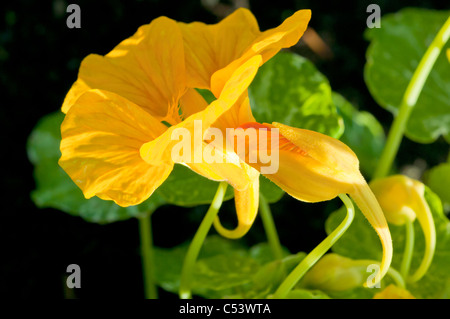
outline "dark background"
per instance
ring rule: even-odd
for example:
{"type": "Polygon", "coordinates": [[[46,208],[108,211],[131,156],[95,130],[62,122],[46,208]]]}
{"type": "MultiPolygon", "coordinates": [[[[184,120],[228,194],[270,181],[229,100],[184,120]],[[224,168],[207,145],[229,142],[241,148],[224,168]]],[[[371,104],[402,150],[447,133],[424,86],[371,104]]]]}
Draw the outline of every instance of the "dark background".
{"type": "MultiPolygon", "coordinates": [[[[305,1],[221,1],[214,6],[214,1],[161,1],[157,0],[139,1],[29,1],[14,1],[2,1],[0,5],[0,131],[1,144],[0,239],[0,296],[17,298],[112,298],[142,298],[143,294],[139,248],[138,225],[136,219],[105,225],[92,224],[54,209],[38,209],[30,199],[30,192],[34,189],[33,168],[28,160],[25,147],[28,136],[40,117],[59,109],[66,93],[75,80],[81,60],[90,53],[106,54],[117,44],[134,33],[138,27],[162,15],[184,22],[199,21],[215,24],[237,3],[247,3],[259,22],[261,30],[275,27],[296,10],[310,8],[313,14],[310,24],[332,49],[333,58],[323,59],[301,43],[292,49],[311,59],[328,78],[333,89],[339,92],[361,109],[371,111],[387,129],[392,121],[391,115],[375,104],[362,80],[367,44],[363,37],[368,15],[366,8],[371,2],[380,5],[382,14],[398,11],[406,6],[440,9],[448,9],[443,0],[430,1],[305,1]],[[81,289],[65,290],[66,266],[72,263],[80,265],[82,270],[81,289]],[[81,7],[81,29],[69,29],[66,25],[66,6],[75,2],[81,7]]],[[[317,245],[325,236],[323,228],[324,220],[336,205],[300,203],[286,195],[277,205],[271,205],[282,243],[294,253],[301,250],[308,251],[317,245]]],[[[153,215],[154,241],[157,246],[168,247],[179,244],[192,237],[208,207],[202,206],[192,209],[164,206],[157,210],[153,215]]],[[[447,146],[442,140],[430,145],[417,145],[405,139],[399,152],[398,166],[413,164],[414,158],[421,157],[430,167],[446,159],[447,146]],[[436,153],[441,147],[445,151],[436,153]]],[[[245,240],[249,245],[265,240],[262,224],[258,221],[245,240]]],[[[225,202],[223,209],[225,213],[233,211],[233,202],[225,202]]],[[[160,290],[162,297],[176,297],[160,290]]]]}

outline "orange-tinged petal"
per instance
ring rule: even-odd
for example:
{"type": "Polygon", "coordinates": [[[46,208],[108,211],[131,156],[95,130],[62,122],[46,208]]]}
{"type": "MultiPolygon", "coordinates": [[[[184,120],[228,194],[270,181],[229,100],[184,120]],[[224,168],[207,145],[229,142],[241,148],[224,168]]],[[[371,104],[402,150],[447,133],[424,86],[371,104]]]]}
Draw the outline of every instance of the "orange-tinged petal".
{"type": "MultiPolygon", "coordinates": [[[[141,148],[140,152],[143,159],[150,164],[157,164],[165,159],[170,158],[173,146],[177,144],[178,140],[174,139],[173,135],[176,129],[187,129],[193,138],[195,131],[195,123],[201,122],[201,136],[203,137],[205,133],[218,118],[232,107],[237,102],[239,102],[246,89],[247,89],[254,77],[260,64],[261,60],[261,56],[255,56],[237,69],[227,83],[218,99],[213,102],[203,111],[192,115],[179,124],[172,126],[164,133],[156,139],[144,144],[141,148]]],[[[195,145],[195,141],[191,144],[195,145]]]]}
{"type": "Polygon", "coordinates": [[[201,22],[185,23],[178,23],[183,35],[184,44],[186,59],[186,69],[188,76],[188,85],[191,87],[209,89],[211,77],[214,72],[226,66],[231,62],[241,56],[248,47],[260,34],[259,28],[256,20],[251,12],[245,8],[240,8],[217,24],[212,25],[208,25],[201,22]]]}
{"type": "MultiPolygon", "coordinates": [[[[263,174],[293,197],[306,202],[316,202],[329,200],[342,193],[346,193],[350,195],[377,233],[381,241],[383,249],[383,256],[379,272],[375,278],[375,284],[381,280],[388,270],[392,259],[392,243],[388,225],[380,206],[359,170],[359,162],[356,156],[350,148],[340,141],[320,133],[291,127],[278,123],[267,124],[247,123],[241,126],[245,129],[252,128],[269,130],[278,129],[279,133],[278,143],[274,144],[278,147],[279,163],[279,170],[272,174],[263,174]]],[[[252,163],[247,156],[253,152],[260,152],[263,144],[267,147],[274,147],[271,142],[262,143],[259,139],[257,143],[250,144],[248,150],[245,155],[239,154],[242,160],[262,172],[263,165],[258,161],[252,163]]],[[[268,135],[263,134],[258,137],[268,139],[268,135]]]]}
{"type": "Polygon", "coordinates": [[[176,123],[178,119],[178,100],[185,93],[186,85],[183,44],[181,34],[176,22],[165,17],[154,19],[150,24],[140,27],[133,36],[123,41],[105,56],[91,54],[82,61],[77,80],[67,94],[61,110],[66,113],[82,93],[89,89],[99,89],[109,91],[122,96],[144,109],[158,119],[165,120],[170,123],[176,123]]]}
{"type": "Polygon", "coordinates": [[[235,60],[230,62],[227,66],[222,69],[216,71],[211,78],[211,90],[216,96],[221,90],[232,72],[241,64],[251,57],[257,54],[262,55],[263,59],[263,63],[267,61],[282,49],[290,47],[297,43],[305,31],[311,17],[311,10],[299,10],[289,17],[278,27],[264,31],[258,36],[240,57],[235,57],[235,60]]]}
{"type": "Polygon", "coordinates": [[[235,189],[234,195],[235,197],[235,204],[238,222],[238,224],[236,228],[232,230],[225,229],[221,224],[218,215],[213,223],[218,233],[227,238],[235,239],[243,237],[251,228],[257,215],[259,202],[259,172],[250,166],[244,164],[245,166],[245,174],[247,174],[251,181],[250,185],[246,190],[242,191],[235,189]]]}
{"type": "Polygon", "coordinates": [[[163,133],[167,128],[140,107],[120,96],[110,92],[95,90],[90,90],[81,95],[68,112],[62,124],[61,129],[62,136],[60,165],[77,185],[81,188],[86,198],[97,196],[103,199],[113,200],[120,206],[136,205],[147,199],[154,191],[168,177],[174,165],[169,161],[161,162],[156,165],[150,165],[143,161],[139,152],[141,145],[163,133]]]}
{"type": "MultiPolygon", "coordinates": [[[[347,193],[352,190],[354,184],[360,181],[360,176],[357,157],[345,144],[331,137],[309,130],[294,128],[278,123],[269,124],[247,123],[244,128],[266,128],[268,133],[272,128],[278,129],[280,138],[278,143],[279,167],[277,173],[265,175],[281,187],[292,196],[300,200],[308,202],[318,202],[332,199],[341,193],[347,193]]],[[[260,171],[263,165],[259,163],[248,163],[260,171]]],[[[258,150],[260,143],[256,146],[249,145],[249,152],[258,150]]],[[[267,148],[271,148],[272,142],[268,140],[265,144],[267,148]]]]}

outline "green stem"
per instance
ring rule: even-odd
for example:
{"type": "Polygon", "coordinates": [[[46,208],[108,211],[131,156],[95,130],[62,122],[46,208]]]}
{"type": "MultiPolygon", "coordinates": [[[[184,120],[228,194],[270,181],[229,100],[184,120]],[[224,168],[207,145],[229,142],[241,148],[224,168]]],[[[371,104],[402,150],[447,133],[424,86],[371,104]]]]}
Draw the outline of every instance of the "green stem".
{"type": "Polygon", "coordinates": [[[274,294],[273,297],[280,299],[285,298],[292,289],[308,270],[329,250],[344,233],[352,223],[355,213],[354,207],[352,201],[344,194],[340,194],[339,196],[344,203],[347,209],[347,215],[341,224],[316,247],[303,259],[300,263],[286,278],[274,294]]]}
{"type": "Polygon", "coordinates": [[[145,299],[158,299],[157,289],[155,284],[154,265],[154,259],[153,244],[151,224],[151,214],[148,213],[144,216],[138,217],[140,234],[142,263],[143,275],[144,279],[144,283],[145,299]]]}
{"type": "Polygon", "coordinates": [[[222,204],[223,200],[228,184],[225,182],[221,182],[218,188],[211,204],[193,239],[189,247],[184,260],[182,270],[180,282],[179,295],[180,299],[188,299],[192,298],[191,289],[190,285],[193,271],[198,255],[205,239],[222,204]]]}
{"type": "MultiPolygon", "coordinates": [[[[388,270],[387,273],[394,281],[397,286],[401,288],[405,288],[405,281],[403,276],[395,269],[391,266],[388,270]]],[[[359,260],[354,263],[355,266],[369,267],[368,266],[376,264],[376,265],[380,265],[381,264],[377,261],[371,260],[359,260]]]]}
{"type": "Polygon", "coordinates": [[[260,207],[259,205],[260,214],[267,237],[269,245],[276,260],[281,260],[283,257],[283,251],[280,242],[279,238],[274,222],[271,212],[270,207],[263,195],[260,192],[259,197],[260,207]]]}
{"type": "Polygon", "coordinates": [[[401,102],[398,113],[394,120],[379,162],[374,174],[373,178],[381,178],[388,175],[394,159],[398,151],[402,138],[404,134],[409,117],[415,105],[432,68],[443,47],[450,36],[450,18],[448,18],[426,51],[414,73],[408,85],[401,102]]]}
{"type": "Polygon", "coordinates": [[[400,270],[402,277],[406,279],[408,276],[410,269],[411,262],[414,249],[414,242],[415,238],[414,227],[413,222],[408,218],[406,218],[405,226],[406,230],[406,237],[404,250],[403,257],[400,270]]]}

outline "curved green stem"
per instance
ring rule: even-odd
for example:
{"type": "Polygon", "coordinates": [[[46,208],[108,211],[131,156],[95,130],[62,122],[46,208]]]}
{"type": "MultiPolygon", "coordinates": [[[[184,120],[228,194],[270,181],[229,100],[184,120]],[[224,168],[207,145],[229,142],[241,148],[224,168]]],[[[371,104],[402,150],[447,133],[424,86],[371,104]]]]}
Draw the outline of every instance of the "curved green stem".
{"type": "Polygon", "coordinates": [[[279,287],[274,294],[273,297],[278,299],[285,298],[292,289],[308,270],[329,250],[344,233],[352,223],[355,213],[354,207],[352,201],[344,194],[340,194],[339,196],[344,203],[347,209],[347,215],[341,224],[316,247],[303,259],[300,263],[287,277],[279,287]]]}
{"type": "Polygon", "coordinates": [[[415,237],[413,221],[412,221],[408,218],[406,218],[405,225],[406,233],[406,237],[404,250],[403,257],[400,270],[402,277],[406,279],[408,276],[410,269],[411,262],[414,249],[414,245],[415,237]]]}
{"type": "Polygon", "coordinates": [[[271,212],[270,207],[263,195],[260,192],[259,196],[260,206],[259,205],[260,214],[263,224],[268,240],[269,245],[272,251],[273,255],[277,260],[281,260],[283,257],[283,253],[279,238],[274,222],[271,212]]]}
{"type": "Polygon", "coordinates": [[[157,290],[155,282],[154,267],[154,259],[153,244],[151,224],[151,214],[148,213],[144,216],[138,217],[140,233],[142,266],[143,271],[144,283],[144,290],[146,299],[157,299],[158,297],[157,290]]]}
{"type": "MultiPolygon", "coordinates": [[[[397,286],[401,288],[405,288],[405,281],[403,276],[395,269],[391,266],[388,270],[387,273],[394,281],[397,286]]],[[[379,265],[381,264],[377,261],[371,260],[358,260],[353,264],[358,266],[367,267],[371,265],[379,265]]]]}
{"type": "Polygon", "coordinates": [[[225,182],[221,182],[218,188],[211,204],[192,241],[186,254],[183,265],[180,282],[179,295],[180,299],[188,299],[192,298],[190,285],[193,271],[198,255],[205,239],[222,204],[223,200],[228,184],[225,182]]]}
{"type": "Polygon", "coordinates": [[[381,178],[388,175],[394,159],[398,151],[402,138],[404,134],[409,117],[415,105],[432,68],[443,47],[450,36],[450,18],[448,18],[426,51],[414,73],[408,85],[401,102],[398,113],[394,120],[379,162],[374,174],[373,178],[381,178]]]}

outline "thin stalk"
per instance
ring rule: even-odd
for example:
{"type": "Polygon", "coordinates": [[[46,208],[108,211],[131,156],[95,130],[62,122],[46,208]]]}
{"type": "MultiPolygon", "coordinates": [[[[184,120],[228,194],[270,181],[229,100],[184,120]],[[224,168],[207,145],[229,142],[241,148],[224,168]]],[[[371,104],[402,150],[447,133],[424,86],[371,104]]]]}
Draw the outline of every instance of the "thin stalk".
{"type": "Polygon", "coordinates": [[[259,196],[260,206],[259,205],[260,214],[267,237],[269,245],[276,260],[281,260],[283,257],[283,251],[280,242],[279,238],[274,222],[270,207],[263,195],[260,192],[259,196]]]}
{"type": "Polygon", "coordinates": [[[448,18],[426,51],[414,73],[408,85],[401,102],[398,113],[394,120],[379,162],[374,174],[373,178],[381,178],[388,175],[399,148],[410,115],[417,102],[419,96],[428,77],[433,66],[443,47],[450,37],[450,18],[448,18]]]}
{"type": "Polygon", "coordinates": [[[188,299],[192,298],[191,287],[191,281],[194,267],[198,256],[204,241],[222,204],[223,200],[228,184],[225,182],[221,182],[217,190],[212,202],[193,239],[189,247],[184,260],[182,270],[180,282],[179,295],[180,299],[188,299]]]}
{"type": "Polygon", "coordinates": [[[403,278],[407,278],[410,270],[411,262],[414,249],[414,245],[415,237],[413,221],[412,221],[408,218],[406,218],[405,226],[406,232],[406,237],[404,250],[403,257],[401,265],[400,272],[403,278]]]}
{"type": "Polygon", "coordinates": [[[155,282],[154,265],[154,257],[153,244],[151,222],[151,214],[148,213],[144,216],[138,217],[140,234],[142,266],[143,271],[144,283],[144,291],[146,299],[157,299],[158,295],[156,286],[155,282]]]}
{"type": "Polygon", "coordinates": [[[310,268],[328,251],[345,232],[351,224],[354,218],[355,212],[352,201],[344,194],[340,194],[339,196],[344,203],[347,209],[347,215],[341,224],[316,247],[303,259],[300,263],[286,278],[276,291],[273,296],[275,298],[281,299],[286,297],[291,290],[310,268]]]}

